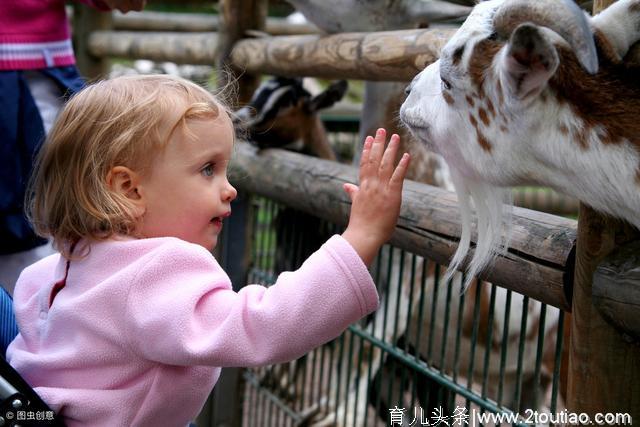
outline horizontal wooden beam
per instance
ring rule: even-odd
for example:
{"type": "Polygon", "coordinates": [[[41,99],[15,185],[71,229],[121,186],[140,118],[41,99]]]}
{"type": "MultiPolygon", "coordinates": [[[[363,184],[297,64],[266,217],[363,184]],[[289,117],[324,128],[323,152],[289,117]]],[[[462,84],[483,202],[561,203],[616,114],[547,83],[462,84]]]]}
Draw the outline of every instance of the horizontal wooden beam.
{"type": "Polygon", "coordinates": [[[455,32],[456,28],[440,28],[366,33],[346,33],[331,35],[311,35],[267,37],[241,40],[236,45],[232,53],[232,60],[235,65],[251,73],[261,73],[288,76],[307,76],[334,79],[342,78],[387,81],[409,81],[427,65],[438,59],[441,48],[455,32]]]}
{"type": "Polygon", "coordinates": [[[516,188],[513,192],[513,201],[514,205],[525,208],[557,215],[577,215],[579,210],[579,202],[577,199],[551,191],[543,191],[539,188],[516,188]]]}
{"type": "Polygon", "coordinates": [[[125,14],[118,11],[113,11],[113,27],[115,30],[136,31],[147,31],[212,32],[218,30],[220,18],[216,15],[199,13],[176,13],[145,11],[141,12],[132,11],[125,14]]]}
{"type": "MultiPolygon", "coordinates": [[[[116,11],[113,14],[113,26],[115,30],[136,31],[158,31],[181,32],[211,32],[218,31],[220,24],[220,19],[218,15],[201,13],[179,13],[146,11],[138,12],[133,11],[126,14],[116,11]]],[[[268,18],[266,22],[266,33],[275,35],[312,34],[321,32],[314,24],[295,24],[287,22],[285,18],[268,18]]]]}
{"type": "Polygon", "coordinates": [[[95,31],[89,37],[88,49],[91,55],[98,57],[115,57],[133,59],[147,59],[155,61],[168,61],[180,64],[209,65],[214,65],[218,47],[218,36],[216,32],[190,33],[159,32],[95,31]]]}
{"type": "MultiPolygon", "coordinates": [[[[455,31],[454,27],[433,29],[366,33],[346,33],[334,35],[306,35],[265,37],[242,40],[236,43],[231,57],[234,65],[251,73],[329,78],[344,78],[389,81],[409,81],[428,64],[437,60],[441,48],[455,31]]],[[[149,32],[127,31],[96,31],[91,33],[88,44],[89,53],[97,58],[114,57],[134,59],[142,58],[157,61],[169,61],[180,64],[208,65],[214,63],[217,54],[218,34],[214,32],[149,32]]]]}
{"type": "MultiPolygon", "coordinates": [[[[258,194],[342,225],[346,224],[351,203],[341,187],[344,182],[356,182],[357,171],[354,167],[324,160],[317,159],[283,150],[272,149],[259,151],[248,143],[240,142],[236,144],[230,175],[233,184],[243,190],[258,194]]],[[[571,287],[573,269],[570,265],[576,236],[576,221],[521,208],[514,208],[513,217],[514,225],[509,249],[506,255],[497,259],[492,267],[481,278],[565,310],[570,311],[571,304],[567,297],[571,292],[565,292],[565,285],[571,287]]],[[[391,242],[396,246],[447,265],[456,249],[461,229],[456,194],[434,187],[410,181],[405,185],[401,215],[391,242]]]]}

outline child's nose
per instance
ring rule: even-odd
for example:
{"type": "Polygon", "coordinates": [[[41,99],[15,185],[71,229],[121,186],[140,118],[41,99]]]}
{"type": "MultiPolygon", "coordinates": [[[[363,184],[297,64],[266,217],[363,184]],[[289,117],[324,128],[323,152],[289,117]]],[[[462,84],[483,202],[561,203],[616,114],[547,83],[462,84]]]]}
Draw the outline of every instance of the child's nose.
{"type": "Polygon", "coordinates": [[[224,192],[223,193],[223,199],[226,201],[230,202],[236,198],[237,196],[237,190],[230,184],[228,182],[224,192]]]}

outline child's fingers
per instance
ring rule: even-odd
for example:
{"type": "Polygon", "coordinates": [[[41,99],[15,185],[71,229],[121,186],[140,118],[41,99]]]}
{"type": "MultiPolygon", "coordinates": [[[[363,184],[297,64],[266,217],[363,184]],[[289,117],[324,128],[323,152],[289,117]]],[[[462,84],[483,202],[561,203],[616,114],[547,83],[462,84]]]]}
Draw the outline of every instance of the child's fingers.
{"type": "Polygon", "coordinates": [[[361,157],[360,164],[360,168],[361,172],[367,169],[369,165],[369,160],[372,146],[373,142],[373,137],[369,136],[367,136],[365,140],[361,157]]]}
{"type": "Polygon", "coordinates": [[[359,188],[355,185],[350,183],[346,183],[342,185],[345,192],[346,192],[349,197],[351,201],[353,201],[354,195],[358,192],[359,188]]]}
{"type": "Polygon", "coordinates": [[[386,130],[380,127],[376,132],[375,138],[374,138],[371,150],[369,157],[369,163],[377,169],[379,167],[384,151],[386,139],[386,130]]]}
{"type": "Polygon", "coordinates": [[[380,166],[380,178],[387,182],[390,178],[394,170],[394,165],[398,150],[399,146],[399,142],[400,138],[397,134],[393,134],[387,147],[383,155],[380,166]]]}
{"type": "Polygon", "coordinates": [[[411,158],[408,153],[404,153],[393,173],[389,182],[389,185],[394,187],[398,185],[401,189],[405,178],[411,158]]]}

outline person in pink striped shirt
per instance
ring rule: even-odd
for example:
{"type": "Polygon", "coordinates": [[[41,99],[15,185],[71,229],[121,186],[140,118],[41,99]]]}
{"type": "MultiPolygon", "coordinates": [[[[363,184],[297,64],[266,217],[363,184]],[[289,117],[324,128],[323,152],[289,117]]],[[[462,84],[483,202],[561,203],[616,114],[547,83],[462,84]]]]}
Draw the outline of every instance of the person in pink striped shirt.
{"type": "MultiPolygon", "coordinates": [[[[23,214],[23,202],[26,184],[31,172],[33,158],[63,103],[66,96],[79,90],[84,83],[76,67],[64,0],[0,0],[0,284],[11,292],[20,271],[28,264],[51,252],[50,246],[34,234],[23,214]]],[[[124,12],[131,10],[142,10],[146,0],[80,0],[84,3],[103,11],[118,9],[124,12]]]]}
{"type": "Polygon", "coordinates": [[[228,109],[205,89],[184,79],[163,75],[125,76],[92,84],[73,96],[64,107],[42,151],[35,174],[30,214],[38,234],[52,238],[60,251],[24,269],[16,285],[14,305],[20,333],[7,349],[7,360],[69,426],[186,426],[200,411],[224,367],[258,366],[292,360],[340,335],[347,326],[378,308],[378,294],[367,267],[393,232],[400,210],[403,184],[410,158],[406,153],[396,162],[400,138],[393,134],[388,141],[384,128],[365,140],[357,185],[348,183],[343,186],[352,202],[348,225],[342,235],[334,235],[303,263],[299,270],[281,273],[273,286],[248,285],[236,292],[210,251],[215,248],[237,192],[226,176],[232,158],[235,134],[228,109]]]}

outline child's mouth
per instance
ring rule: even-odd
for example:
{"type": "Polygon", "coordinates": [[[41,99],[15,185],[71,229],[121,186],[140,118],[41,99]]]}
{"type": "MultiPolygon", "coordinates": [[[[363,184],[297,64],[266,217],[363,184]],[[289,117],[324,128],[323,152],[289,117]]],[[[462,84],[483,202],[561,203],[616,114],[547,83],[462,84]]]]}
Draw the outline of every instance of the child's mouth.
{"type": "Polygon", "coordinates": [[[225,218],[230,216],[231,212],[228,212],[220,216],[214,217],[213,217],[210,222],[211,223],[221,228],[222,228],[222,223],[224,219],[225,218]]]}

